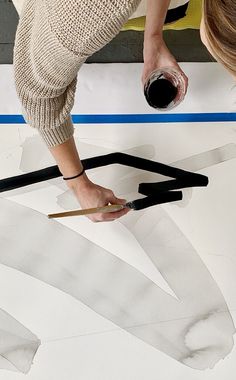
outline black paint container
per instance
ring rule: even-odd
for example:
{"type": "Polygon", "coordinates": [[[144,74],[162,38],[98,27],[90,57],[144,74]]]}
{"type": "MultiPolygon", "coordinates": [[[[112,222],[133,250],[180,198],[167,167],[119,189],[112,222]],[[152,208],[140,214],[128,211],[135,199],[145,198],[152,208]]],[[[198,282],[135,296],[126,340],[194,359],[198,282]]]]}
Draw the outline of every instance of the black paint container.
{"type": "Polygon", "coordinates": [[[185,81],[183,75],[179,72],[171,68],[164,68],[155,71],[151,73],[145,84],[144,89],[144,93],[147,101],[150,106],[157,109],[161,111],[167,111],[175,107],[181,103],[184,99],[186,90],[185,85],[185,81]]]}

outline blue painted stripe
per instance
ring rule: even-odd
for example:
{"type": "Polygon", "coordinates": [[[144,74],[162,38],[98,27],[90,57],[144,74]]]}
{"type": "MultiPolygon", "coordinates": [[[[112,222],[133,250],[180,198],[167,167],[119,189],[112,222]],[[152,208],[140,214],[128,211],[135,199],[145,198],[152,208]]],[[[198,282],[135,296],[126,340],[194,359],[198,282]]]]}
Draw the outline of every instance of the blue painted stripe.
{"type": "MultiPolygon", "coordinates": [[[[172,123],[195,122],[229,122],[236,121],[236,113],[187,113],[169,114],[163,113],[161,114],[117,114],[81,115],[73,115],[72,117],[74,124],[113,124],[150,123],[172,123]]],[[[24,116],[18,115],[0,115],[0,124],[25,124],[24,116]]]]}

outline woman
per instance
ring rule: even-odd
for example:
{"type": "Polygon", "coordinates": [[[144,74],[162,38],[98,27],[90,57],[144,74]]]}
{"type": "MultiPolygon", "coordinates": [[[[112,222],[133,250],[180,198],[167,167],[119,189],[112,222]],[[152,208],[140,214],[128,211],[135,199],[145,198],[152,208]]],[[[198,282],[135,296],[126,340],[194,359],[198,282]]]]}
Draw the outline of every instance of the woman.
{"type": "MultiPolygon", "coordinates": [[[[54,158],[68,186],[74,193],[82,208],[103,206],[109,203],[116,204],[124,204],[125,200],[116,198],[112,191],[91,182],[83,170],[73,137],[74,130],[70,114],[73,105],[78,71],[87,58],[106,44],[118,33],[124,24],[138,8],[141,0],[72,0],[68,3],[64,0],[25,0],[17,32],[14,53],[14,66],[16,89],[23,106],[23,114],[30,125],[38,129],[54,158]]],[[[162,30],[170,0],[147,0],[147,9],[144,45],[144,66],[142,78],[143,83],[151,72],[156,68],[170,66],[182,71],[176,61],[167,48],[162,38],[162,30]]],[[[216,57],[229,68],[235,51],[231,52],[226,64],[226,55],[219,53],[226,43],[224,33],[217,30],[217,25],[224,25],[221,16],[225,22],[233,44],[236,27],[236,20],[231,20],[231,14],[224,9],[222,0],[206,0],[204,7],[204,18],[202,24],[202,37],[216,57]]],[[[118,218],[126,214],[129,210],[125,209],[115,213],[97,214],[90,216],[91,221],[110,221],[118,218]]],[[[232,5],[235,0],[228,0],[232,5]]]]}

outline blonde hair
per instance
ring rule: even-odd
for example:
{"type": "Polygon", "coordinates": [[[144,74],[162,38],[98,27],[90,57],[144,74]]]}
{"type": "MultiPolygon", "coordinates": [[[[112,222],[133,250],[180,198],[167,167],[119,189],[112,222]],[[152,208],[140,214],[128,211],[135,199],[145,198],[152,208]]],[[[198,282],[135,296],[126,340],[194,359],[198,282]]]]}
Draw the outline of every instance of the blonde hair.
{"type": "Polygon", "coordinates": [[[207,41],[212,52],[217,60],[224,65],[226,69],[236,76],[236,0],[203,0],[203,19],[207,41]]]}

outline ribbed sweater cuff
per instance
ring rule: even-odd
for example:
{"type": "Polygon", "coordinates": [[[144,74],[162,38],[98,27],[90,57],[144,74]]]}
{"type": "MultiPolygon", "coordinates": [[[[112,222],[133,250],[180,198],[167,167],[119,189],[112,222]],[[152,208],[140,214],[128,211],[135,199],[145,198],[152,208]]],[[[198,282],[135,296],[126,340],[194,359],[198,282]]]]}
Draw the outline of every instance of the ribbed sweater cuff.
{"type": "Polygon", "coordinates": [[[39,132],[41,136],[47,145],[49,147],[53,147],[57,145],[62,144],[72,137],[74,133],[74,128],[73,123],[71,119],[71,115],[63,124],[58,127],[57,128],[44,130],[40,129],[39,132]]]}

